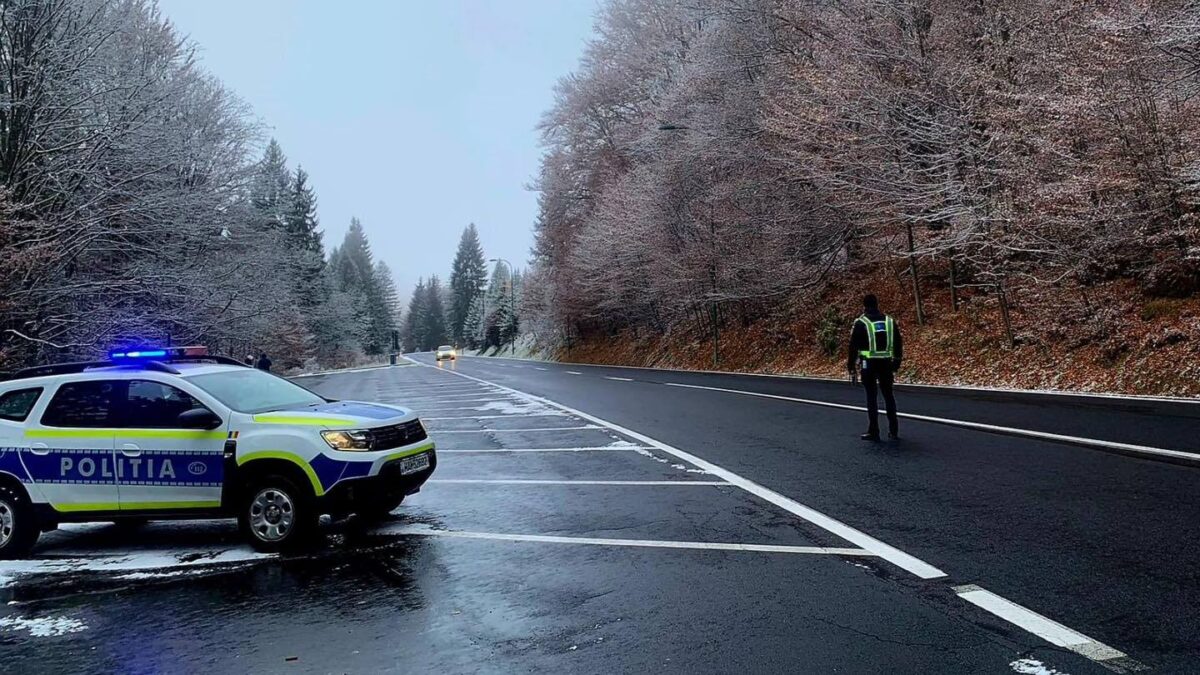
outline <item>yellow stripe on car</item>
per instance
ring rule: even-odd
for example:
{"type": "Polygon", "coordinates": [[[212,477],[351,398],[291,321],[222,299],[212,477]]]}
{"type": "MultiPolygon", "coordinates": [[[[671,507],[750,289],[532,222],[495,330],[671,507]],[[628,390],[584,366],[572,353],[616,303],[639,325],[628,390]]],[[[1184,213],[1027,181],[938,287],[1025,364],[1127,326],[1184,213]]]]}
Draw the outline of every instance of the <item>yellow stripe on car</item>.
{"type": "Polygon", "coordinates": [[[355,424],[359,422],[355,419],[347,418],[323,417],[290,416],[270,415],[254,415],[253,421],[257,423],[272,424],[280,424],[310,426],[327,426],[334,425],[355,424]]]}
{"type": "Polygon", "coordinates": [[[386,462],[422,453],[431,450],[435,449],[435,444],[431,443],[417,448],[399,452],[388,455],[384,458],[384,462],[386,462]]]}
{"type": "Polygon", "coordinates": [[[98,429],[29,429],[24,432],[26,438],[79,438],[83,439],[98,438],[109,438],[115,435],[134,438],[200,440],[218,440],[227,438],[227,432],[221,431],[151,429],[98,429]]]}
{"type": "Polygon", "coordinates": [[[92,503],[58,504],[53,507],[56,511],[65,512],[106,511],[129,510],[184,509],[217,508],[221,505],[219,501],[182,501],[168,502],[142,502],[120,503],[112,502],[92,503]]]}
{"type": "Polygon", "coordinates": [[[238,456],[236,461],[239,467],[252,460],[265,459],[278,459],[294,463],[305,472],[314,490],[316,496],[323,496],[325,491],[319,479],[310,464],[294,453],[278,450],[263,450],[238,456]]]}

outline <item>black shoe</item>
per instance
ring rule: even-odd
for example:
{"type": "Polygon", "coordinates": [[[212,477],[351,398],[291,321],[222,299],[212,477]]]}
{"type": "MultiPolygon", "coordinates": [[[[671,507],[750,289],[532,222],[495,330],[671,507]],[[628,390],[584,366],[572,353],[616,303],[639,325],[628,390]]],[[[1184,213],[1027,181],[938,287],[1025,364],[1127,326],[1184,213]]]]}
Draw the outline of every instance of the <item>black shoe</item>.
{"type": "Polygon", "coordinates": [[[888,436],[889,440],[899,440],[899,437],[898,432],[889,432],[888,436]]]}
{"type": "Polygon", "coordinates": [[[861,440],[868,441],[880,441],[880,436],[876,433],[872,433],[868,432],[860,436],[861,440]]]}

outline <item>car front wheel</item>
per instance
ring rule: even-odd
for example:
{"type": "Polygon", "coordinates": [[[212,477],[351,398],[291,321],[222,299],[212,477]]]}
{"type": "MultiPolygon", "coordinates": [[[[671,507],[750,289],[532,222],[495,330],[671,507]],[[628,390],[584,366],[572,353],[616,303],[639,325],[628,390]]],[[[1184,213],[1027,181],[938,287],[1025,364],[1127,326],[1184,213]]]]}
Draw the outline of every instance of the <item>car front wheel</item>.
{"type": "Polygon", "coordinates": [[[309,496],[284,476],[270,475],[253,483],[247,491],[239,512],[239,525],[253,547],[260,552],[275,552],[295,550],[312,543],[318,528],[318,515],[309,496]]]}
{"type": "Polygon", "coordinates": [[[32,506],[24,492],[10,485],[0,485],[0,559],[14,559],[26,557],[32,549],[40,534],[40,528],[36,520],[32,506]]]}

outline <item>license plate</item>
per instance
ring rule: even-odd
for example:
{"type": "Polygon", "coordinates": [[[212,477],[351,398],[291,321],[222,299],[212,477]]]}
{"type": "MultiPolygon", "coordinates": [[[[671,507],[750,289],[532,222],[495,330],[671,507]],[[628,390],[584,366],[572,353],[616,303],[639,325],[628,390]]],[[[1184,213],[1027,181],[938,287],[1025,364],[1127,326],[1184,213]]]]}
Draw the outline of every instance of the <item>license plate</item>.
{"type": "Polygon", "coordinates": [[[430,464],[430,458],[428,453],[422,453],[417,455],[401,458],[400,463],[400,474],[405,475],[421,471],[429,468],[430,464]]]}

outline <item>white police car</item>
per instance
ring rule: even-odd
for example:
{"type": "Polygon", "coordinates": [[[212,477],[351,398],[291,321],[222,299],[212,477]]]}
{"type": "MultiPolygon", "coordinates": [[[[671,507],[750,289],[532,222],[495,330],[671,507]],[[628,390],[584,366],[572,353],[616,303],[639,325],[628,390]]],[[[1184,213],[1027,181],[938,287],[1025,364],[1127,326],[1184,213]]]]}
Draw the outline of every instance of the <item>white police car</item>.
{"type": "Polygon", "coordinates": [[[63,522],[100,521],[133,522],[155,519],[235,517],[254,548],[265,551],[283,550],[310,540],[322,515],[374,518],[387,514],[424,483],[436,467],[435,447],[418,418],[408,409],[379,404],[329,400],[291,382],[224,357],[209,356],[203,347],[114,352],[107,361],[51,365],[23,370],[0,381],[0,559],[28,554],[40,534],[63,522]]]}

